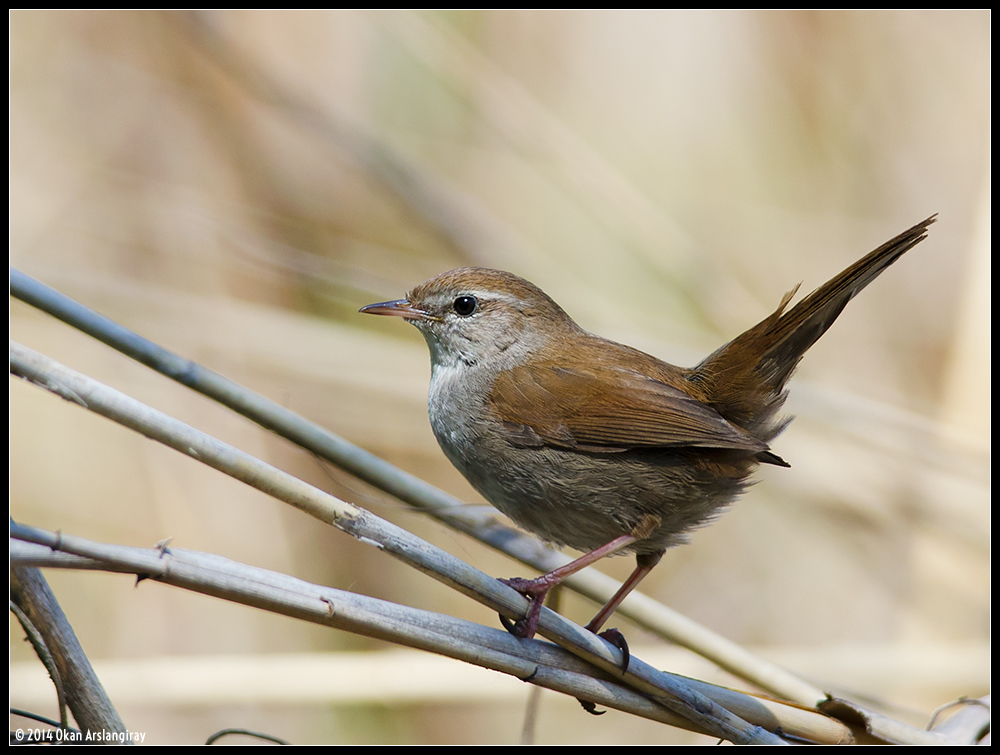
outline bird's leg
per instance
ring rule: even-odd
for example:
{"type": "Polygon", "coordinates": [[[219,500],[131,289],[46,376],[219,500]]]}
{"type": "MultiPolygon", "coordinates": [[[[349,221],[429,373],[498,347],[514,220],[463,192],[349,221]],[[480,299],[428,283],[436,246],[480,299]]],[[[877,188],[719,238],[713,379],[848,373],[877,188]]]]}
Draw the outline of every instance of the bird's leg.
{"type": "Polygon", "coordinates": [[[621,536],[567,564],[534,579],[514,578],[500,580],[527,598],[531,601],[526,615],[511,625],[505,622],[505,626],[513,634],[518,637],[529,639],[536,633],[541,609],[547,594],[554,587],[576,572],[634,543],[637,538],[631,534],[621,536]]]}
{"type": "Polygon", "coordinates": [[[611,599],[586,626],[587,629],[610,642],[622,651],[623,657],[621,669],[623,673],[627,671],[630,660],[630,651],[624,636],[617,628],[611,628],[602,632],[600,630],[603,625],[617,609],[621,603],[627,596],[657,564],[663,555],[663,551],[649,554],[640,554],[636,556],[637,565],[635,569],[611,599]]]}
{"type": "Polygon", "coordinates": [[[637,565],[635,569],[612,598],[587,625],[587,629],[596,634],[628,595],[656,565],[662,557],[664,550],[654,553],[636,555],[637,565]]]}
{"type": "MultiPolygon", "coordinates": [[[[659,524],[659,518],[647,515],[639,525],[629,533],[621,536],[567,564],[535,579],[513,578],[499,580],[523,595],[531,601],[525,617],[511,624],[502,618],[505,627],[516,636],[528,639],[536,633],[541,609],[548,591],[573,574],[605,557],[613,554],[648,536],[659,524]]],[[[638,568],[626,583],[591,623],[592,626],[597,618],[601,618],[598,628],[604,623],[625,596],[659,560],[658,556],[641,575],[638,568]]]]}

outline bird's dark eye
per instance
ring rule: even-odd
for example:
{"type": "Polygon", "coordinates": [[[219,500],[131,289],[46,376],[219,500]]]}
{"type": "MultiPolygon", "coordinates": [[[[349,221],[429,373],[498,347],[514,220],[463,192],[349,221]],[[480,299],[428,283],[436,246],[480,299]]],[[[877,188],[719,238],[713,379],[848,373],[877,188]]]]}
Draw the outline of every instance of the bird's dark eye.
{"type": "Polygon", "coordinates": [[[471,315],[476,311],[478,304],[477,300],[474,296],[464,295],[456,298],[453,304],[454,311],[459,315],[465,317],[471,315]]]}

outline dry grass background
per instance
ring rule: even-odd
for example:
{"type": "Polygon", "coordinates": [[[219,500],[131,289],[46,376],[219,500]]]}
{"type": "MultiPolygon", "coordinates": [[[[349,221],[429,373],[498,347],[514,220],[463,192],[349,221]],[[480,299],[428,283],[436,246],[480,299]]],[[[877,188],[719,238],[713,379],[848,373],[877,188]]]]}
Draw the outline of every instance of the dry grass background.
{"type": "MultiPolygon", "coordinates": [[[[990,11],[464,11],[460,12],[230,11],[203,13],[53,10],[10,14],[10,264],[187,357],[235,379],[471,502],[481,501],[440,454],[426,421],[427,350],[412,327],[355,314],[360,305],[394,297],[444,269],[473,263],[511,270],[539,284],[587,329],[689,365],[764,316],[800,280],[808,291],[885,240],[936,211],[941,217],[926,240],[855,301],[801,365],[788,407],[799,417],[774,446],[793,469],[764,470],[755,489],[692,544],[668,553],[643,591],[828,687],[880,702],[915,722],[957,694],[984,694],[989,684],[990,374],[990,11]]],[[[50,572],[47,576],[99,672],[131,678],[110,689],[128,726],[155,743],[194,743],[226,725],[258,728],[300,743],[516,743],[528,689],[486,671],[437,686],[458,663],[384,654],[378,643],[121,576],[50,572]],[[332,690],[296,685],[291,655],[362,652],[331,657],[332,690]]],[[[17,521],[101,540],[148,546],[164,539],[338,587],[493,624],[496,618],[426,577],[227,478],[23,383],[10,381],[10,511],[17,521]]],[[[524,569],[408,511],[224,410],[18,302],[10,303],[11,337],[394,521],[499,577],[524,569]]],[[[700,741],[689,735],[617,714],[590,718],[572,701],[545,695],[537,742],[618,744],[700,741]]],[[[644,658],[664,645],[622,624],[644,658]]],[[[22,683],[11,682],[11,703],[43,707],[22,683]]],[[[12,672],[31,654],[11,625],[12,672]]],[[[677,651],[670,670],[712,675],[677,651]]],[[[563,612],[585,620],[593,608],[567,595],[563,612]]],[[[621,578],[631,565],[623,558],[601,567],[621,578]]]]}

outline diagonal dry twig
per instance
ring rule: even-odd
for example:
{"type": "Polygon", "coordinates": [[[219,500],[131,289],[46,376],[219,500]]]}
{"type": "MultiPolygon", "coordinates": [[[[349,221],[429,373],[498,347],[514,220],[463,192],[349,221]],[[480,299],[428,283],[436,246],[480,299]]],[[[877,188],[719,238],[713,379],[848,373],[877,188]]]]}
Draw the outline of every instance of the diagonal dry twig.
{"type": "MultiPolygon", "coordinates": [[[[127,734],[127,729],[92,668],[71,626],[39,570],[30,566],[16,566],[12,563],[10,573],[11,600],[28,619],[41,637],[54,666],[58,671],[60,698],[64,693],[66,702],[79,726],[90,735],[101,737],[100,741],[109,741],[108,736],[127,734]]],[[[11,523],[12,530],[17,526],[11,523]]]]}
{"type": "MultiPolygon", "coordinates": [[[[601,674],[586,662],[556,646],[536,640],[520,641],[502,630],[337,589],[312,584],[278,573],[236,562],[216,555],[179,549],[159,550],[101,543],[13,523],[11,530],[11,559],[17,564],[124,572],[250,606],[440,654],[514,676],[540,686],[668,724],[697,731],[701,730],[619,682],[614,674],[601,674]]],[[[845,743],[853,739],[849,728],[818,713],[701,683],[700,687],[707,696],[721,699],[755,717],[755,724],[779,727],[788,736],[823,743],[845,743]]]]}

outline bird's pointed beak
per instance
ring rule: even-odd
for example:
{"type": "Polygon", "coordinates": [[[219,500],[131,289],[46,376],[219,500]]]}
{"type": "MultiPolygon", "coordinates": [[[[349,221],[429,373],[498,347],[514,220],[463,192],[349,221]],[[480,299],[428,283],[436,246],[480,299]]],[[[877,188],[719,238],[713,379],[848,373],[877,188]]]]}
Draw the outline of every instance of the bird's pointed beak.
{"type": "Polygon", "coordinates": [[[397,300],[375,303],[362,307],[358,312],[369,314],[389,316],[395,316],[410,320],[428,320],[435,319],[426,312],[413,306],[411,302],[405,298],[397,300]]]}

